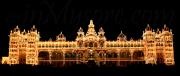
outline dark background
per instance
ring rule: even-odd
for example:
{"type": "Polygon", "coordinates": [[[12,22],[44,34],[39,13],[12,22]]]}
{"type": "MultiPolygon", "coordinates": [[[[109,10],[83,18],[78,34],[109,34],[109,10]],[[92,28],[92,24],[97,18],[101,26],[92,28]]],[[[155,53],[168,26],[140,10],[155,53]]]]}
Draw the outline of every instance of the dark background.
{"type": "Polygon", "coordinates": [[[138,39],[142,37],[143,31],[148,23],[153,29],[162,28],[166,24],[169,28],[173,30],[174,36],[175,59],[177,59],[177,55],[178,55],[176,46],[177,40],[176,38],[177,34],[177,15],[178,7],[176,2],[156,1],[129,1],[99,0],[98,1],[94,0],[52,0],[18,0],[20,1],[14,0],[5,0],[0,2],[0,56],[8,56],[8,46],[9,38],[8,36],[11,30],[18,24],[22,31],[24,29],[28,30],[35,24],[41,36],[41,40],[47,40],[51,37],[55,41],[56,36],[62,31],[68,40],[72,41],[76,38],[79,27],[82,27],[85,32],[87,32],[88,25],[90,19],[93,19],[94,21],[96,32],[98,32],[99,28],[103,26],[107,40],[115,40],[122,29],[122,31],[127,36],[129,40],[132,36],[133,39],[138,39]]]}

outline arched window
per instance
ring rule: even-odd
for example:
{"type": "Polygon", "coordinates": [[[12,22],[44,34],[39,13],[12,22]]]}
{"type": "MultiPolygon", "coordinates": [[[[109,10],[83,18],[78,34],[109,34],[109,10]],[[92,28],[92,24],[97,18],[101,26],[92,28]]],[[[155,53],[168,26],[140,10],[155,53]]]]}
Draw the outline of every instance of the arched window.
{"type": "Polygon", "coordinates": [[[93,47],[93,42],[90,42],[89,45],[89,47],[93,47]]]}

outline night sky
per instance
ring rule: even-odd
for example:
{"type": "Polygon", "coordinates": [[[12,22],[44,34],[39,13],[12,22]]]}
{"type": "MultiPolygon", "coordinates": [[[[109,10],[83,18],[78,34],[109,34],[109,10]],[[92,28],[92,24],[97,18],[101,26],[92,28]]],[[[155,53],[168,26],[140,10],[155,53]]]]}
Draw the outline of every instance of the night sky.
{"type": "MultiPolygon", "coordinates": [[[[90,19],[93,19],[94,21],[96,32],[98,32],[99,28],[103,26],[107,40],[115,40],[120,32],[122,30],[125,35],[127,35],[128,39],[133,38],[133,39],[137,39],[141,38],[143,30],[144,30],[148,23],[150,26],[156,30],[156,28],[163,28],[164,24],[167,24],[168,27],[173,30],[174,36],[176,36],[177,20],[176,21],[177,15],[177,8],[176,4],[168,3],[170,2],[164,3],[160,3],[148,1],[142,3],[140,2],[132,2],[114,1],[108,0],[110,1],[104,0],[100,1],[86,0],[79,1],[75,0],[56,0],[52,1],[44,0],[23,0],[19,1],[15,0],[9,1],[11,0],[5,0],[0,2],[0,38],[0,55],[3,56],[7,56],[8,54],[8,45],[9,39],[8,35],[13,28],[18,24],[22,31],[24,29],[28,30],[32,27],[33,23],[37,28],[40,33],[41,37],[41,40],[47,40],[51,37],[54,41],[57,35],[62,31],[65,36],[66,36],[67,40],[73,41],[76,38],[79,27],[82,27],[85,32],[87,32],[88,25],[90,19]]],[[[176,42],[175,38],[174,40],[174,44],[176,42]]],[[[176,52],[176,47],[175,49],[175,54],[176,52]]],[[[177,55],[176,53],[175,56],[177,55]]]]}

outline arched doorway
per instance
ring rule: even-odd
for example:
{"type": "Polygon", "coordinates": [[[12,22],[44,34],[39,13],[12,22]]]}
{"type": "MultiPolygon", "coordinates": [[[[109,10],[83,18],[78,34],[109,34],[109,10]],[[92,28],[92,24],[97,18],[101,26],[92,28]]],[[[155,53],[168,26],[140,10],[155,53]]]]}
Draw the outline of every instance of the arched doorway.
{"type": "Polygon", "coordinates": [[[51,64],[57,66],[62,66],[63,65],[63,61],[64,57],[63,56],[63,52],[61,51],[53,51],[51,54],[51,62],[52,60],[51,64]]]}
{"type": "Polygon", "coordinates": [[[96,59],[95,61],[96,57],[96,53],[95,50],[90,49],[88,52],[88,64],[93,65],[97,64],[95,63],[96,59]]]}
{"type": "Polygon", "coordinates": [[[21,49],[19,51],[19,64],[26,64],[26,51],[21,49]]]}
{"type": "Polygon", "coordinates": [[[164,58],[163,53],[157,53],[157,64],[164,64],[164,58]]]}
{"type": "Polygon", "coordinates": [[[95,58],[95,51],[90,49],[88,53],[88,60],[94,60],[95,58]]]}
{"type": "Polygon", "coordinates": [[[123,51],[119,53],[121,61],[122,60],[130,60],[131,59],[131,55],[129,51],[123,51]]]}
{"type": "Polygon", "coordinates": [[[133,62],[135,64],[144,64],[145,63],[144,58],[144,52],[140,50],[136,51],[134,51],[133,56],[133,60],[138,60],[133,62]],[[139,62],[139,60],[140,60],[140,61],[139,62]]]}
{"type": "Polygon", "coordinates": [[[41,53],[40,51],[38,57],[39,65],[45,65],[49,64],[49,61],[46,60],[49,60],[49,52],[45,51],[41,51],[41,53]]]}

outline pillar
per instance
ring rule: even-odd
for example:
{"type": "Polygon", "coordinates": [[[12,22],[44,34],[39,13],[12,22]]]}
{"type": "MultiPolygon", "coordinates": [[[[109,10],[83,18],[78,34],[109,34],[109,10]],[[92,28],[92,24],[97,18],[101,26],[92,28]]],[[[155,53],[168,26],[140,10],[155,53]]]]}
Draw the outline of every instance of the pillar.
{"type": "Polygon", "coordinates": [[[52,63],[51,59],[52,55],[52,51],[49,51],[49,63],[51,64],[52,63]]]}
{"type": "Polygon", "coordinates": [[[120,51],[117,52],[117,57],[118,61],[117,62],[117,66],[120,66],[120,60],[119,62],[120,58],[120,53],[119,55],[120,51]]]}
{"type": "Polygon", "coordinates": [[[78,52],[74,52],[76,53],[76,64],[79,64],[79,60],[78,62],[79,58],[78,57],[79,53],[78,52]]]}
{"type": "Polygon", "coordinates": [[[104,64],[106,64],[106,52],[102,55],[104,56],[104,61],[105,59],[104,64]]]}
{"type": "Polygon", "coordinates": [[[63,67],[65,64],[65,52],[63,50],[63,67]]]}

